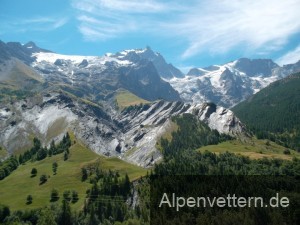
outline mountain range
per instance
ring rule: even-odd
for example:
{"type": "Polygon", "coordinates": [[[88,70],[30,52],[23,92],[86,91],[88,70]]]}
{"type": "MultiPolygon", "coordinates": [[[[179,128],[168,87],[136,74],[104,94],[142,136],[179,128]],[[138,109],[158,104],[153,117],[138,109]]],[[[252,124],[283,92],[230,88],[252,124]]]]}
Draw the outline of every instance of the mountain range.
{"type": "Polygon", "coordinates": [[[222,65],[216,65],[203,68],[193,68],[185,75],[171,64],[167,63],[161,54],[155,52],[149,47],[144,49],[126,50],[114,54],[108,53],[103,56],[90,56],[64,55],[52,52],[38,47],[32,42],[25,44],[11,42],[7,43],[0,42],[0,129],[0,143],[10,154],[28,148],[32,142],[30,136],[34,135],[41,139],[44,145],[49,145],[52,140],[59,140],[66,131],[70,130],[91,149],[97,153],[111,156],[115,156],[147,168],[162,158],[157,146],[157,141],[164,133],[171,132],[173,128],[172,117],[186,113],[194,114],[198,119],[205,122],[210,128],[235,137],[244,137],[250,135],[245,127],[231,110],[225,109],[235,105],[273,82],[286,76],[300,69],[300,62],[280,67],[270,59],[256,59],[252,60],[244,58],[222,65]],[[129,106],[122,110],[117,100],[121,93],[128,93],[136,99],[140,98],[145,100],[138,102],[128,99],[129,106]],[[143,104],[137,105],[142,102],[149,102],[143,104]]]}
{"type": "Polygon", "coordinates": [[[179,92],[182,99],[187,102],[193,102],[193,103],[209,101],[225,107],[230,108],[241,102],[270,84],[275,81],[283,78],[293,73],[300,71],[300,61],[294,64],[285,65],[281,67],[269,59],[252,59],[242,58],[222,65],[215,65],[203,68],[194,68],[190,70],[184,78],[171,78],[169,81],[173,88],[179,92]]]}
{"type": "Polygon", "coordinates": [[[161,55],[152,51],[149,47],[142,50],[128,50],[102,56],[75,56],[63,55],[39,48],[32,42],[23,45],[19,43],[6,43],[1,42],[1,59],[0,85],[1,91],[0,100],[0,143],[10,154],[30,147],[32,135],[38,137],[44,145],[48,146],[52,140],[59,141],[68,129],[73,132],[87,147],[100,154],[119,157],[125,160],[144,167],[148,167],[162,158],[161,154],[156,145],[159,138],[166,132],[173,129],[172,117],[186,113],[194,114],[198,119],[207,123],[210,128],[234,136],[241,136],[246,134],[244,126],[234,114],[229,110],[211,103],[190,104],[182,102],[179,93],[166,81],[166,77],[182,77],[182,73],[171,64],[167,64],[161,55]],[[148,100],[149,103],[138,105],[133,102],[131,107],[120,110],[117,104],[117,99],[120,93],[131,93],[142,99],[148,100]]]}
{"type": "Polygon", "coordinates": [[[144,99],[152,101],[158,99],[164,99],[168,101],[176,101],[180,100],[195,104],[207,102],[212,102],[223,107],[230,108],[251,96],[274,81],[281,79],[290,74],[300,71],[300,61],[294,64],[285,65],[281,67],[275,63],[270,59],[251,59],[243,58],[221,65],[214,65],[203,68],[193,68],[185,75],[178,69],[171,64],[167,63],[161,54],[155,52],[150,48],[125,50],[114,54],[108,53],[103,56],[87,56],[65,55],[58,54],[38,47],[32,42],[23,45],[19,43],[11,42],[5,43],[0,41],[0,47],[1,51],[0,62],[4,68],[3,64],[7,59],[16,58],[31,68],[46,80],[59,85],[62,88],[76,95],[83,96],[96,101],[107,101],[117,89],[123,88],[144,99]]]}
{"type": "MultiPolygon", "coordinates": [[[[143,58],[139,56],[139,52],[143,55],[147,55],[150,50],[140,51],[128,51],[120,52],[115,55],[107,54],[101,57],[85,56],[70,56],[62,55],[38,48],[34,43],[30,42],[24,45],[17,43],[6,43],[1,42],[0,47],[2,53],[0,57],[1,67],[6,68],[11,64],[11,60],[19,59],[19,65],[22,62],[32,69],[32,73],[36,72],[46,81],[61,87],[61,88],[79,96],[84,96],[97,101],[106,100],[111,97],[116,90],[120,88],[124,88],[141,97],[147,100],[154,100],[160,98],[171,101],[180,100],[179,94],[166,82],[161,79],[152,61],[143,58]]],[[[172,72],[173,66],[164,64],[169,67],[172,72]]],[[[159,54],[157,57],[161,57],[159,54]]]]}

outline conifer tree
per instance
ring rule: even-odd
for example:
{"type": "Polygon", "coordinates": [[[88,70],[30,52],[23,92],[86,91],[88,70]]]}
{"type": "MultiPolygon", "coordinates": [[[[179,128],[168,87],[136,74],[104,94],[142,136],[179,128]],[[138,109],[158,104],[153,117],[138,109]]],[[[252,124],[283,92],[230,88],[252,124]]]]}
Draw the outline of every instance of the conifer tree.
{"type": "Polygon", "coordinates": [[[54,162],[52,165],[52,170],[54,175],[56,175],[58,166],[57,162],[54,162]]]}

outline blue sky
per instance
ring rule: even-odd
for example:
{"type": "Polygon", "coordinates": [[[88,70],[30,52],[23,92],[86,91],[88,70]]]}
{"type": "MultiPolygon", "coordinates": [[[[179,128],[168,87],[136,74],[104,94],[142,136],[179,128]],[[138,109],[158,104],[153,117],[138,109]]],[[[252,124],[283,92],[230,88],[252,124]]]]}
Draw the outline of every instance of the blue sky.
{"type": "Polygon", "coordinates": [[[167,61],[186,71],[189,67],[202,67],[214,64],[222,64],[241,57],[258,58],[270,58],[280,64],[294,63],[300,59],[300,23],[299,16],[300,0],[262,0],[258,1],[248,0],[175,0],[171,1],[167,0],[80,0],[28,0],[24,1],[16,0],[0,0],[0,39],[5,42],[16,41],[23,43],[33,41],[39,46],[63,54],[96,55],[102,55],[108,52],[116,52],[124,49],[141,48],[148,46],[162,54],[167,61]]]}

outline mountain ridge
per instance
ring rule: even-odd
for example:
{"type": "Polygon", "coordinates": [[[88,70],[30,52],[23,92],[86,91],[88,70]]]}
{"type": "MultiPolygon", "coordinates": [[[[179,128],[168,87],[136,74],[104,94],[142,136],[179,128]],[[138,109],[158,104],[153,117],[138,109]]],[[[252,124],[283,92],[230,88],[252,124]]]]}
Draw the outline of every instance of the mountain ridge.
{"type": "Polygon", "coordinates": [[[300,71],[300,60],[294,64],[285,65],[281,67],[279,66],[270,59],[254,59],[243,58],[221,65],[214,65],[203,68],[192,68],[184,78],[173,78],[169,80],[170,84],[179,92],[182,99],[187,102],[195,102],[193,103],[211,101],[219,105],[230,108],[254,94],[275,81],[283,78],[292,73],[300,71]]]}
{"type": "MultiPolygon", "coordinates": [[[[129,66],[128,68],[137,65],[144,65],[133,73],[144,74],[144,77],[133,75],[133,77],[126,75],[119,76],[120,80],[115,82],[118,78],[114,75],[113,80],[107,81],[111,78],[103,75],[108,83],[102,86],[101,90],[115,89],[122,88],[129,89],[133,94],[150,101],[160,98],[173,101],[180,100],[191,103],[196,103],[212,102],[225,107],[230,108],[254,94],[271,83],[288,75],[295,72],[300,71],[300,61],[280,67],[270,59],[253,59],[243,58],[221,65],[213,65],[203,68],[193,68],[185,75],[179,70],[171,64],[168,64],[160,53],[154,51],[148,46],[144,49],[136,49],[124,50],[113,54],[108,52],[103,56],[88,56],[62,55],[37,47],[32,41],[24,45],[19,43],[7,44],[9,45],[18,46],[18,53],[20,48],[24,48],[22,53],[15,55],[26,63],[30,65],[43,74],[53,74],[52,81],[58,78],[58,82],[65,82],[71,85],[74,85],[74,79],[80,80],[85,79],[89,85],[83,85],[83,87],[76,87],[78,90],[71,92],[74,94],[78,93],[83,96],[85,91],[88,91],[91,99],[102,100],[106,99],[112,95],[111,91],[101,93],[97,96],[91,93],[93,89],[100,91],[91,84],[104,82],[97,79],[93,80],[91,73],[99,73],[103,72],[100,65],[107,66],[112,69],[115,65],[113,71],[106,70],[104,73],[120,74],[129,71],[121,71],[117,68],[129,66]],[[99,67],[91,72],[90,68],[93,63],[92,61],[98,62],[99,67]],[[24,56],[25,53],[30,54],[30,58],[24,56]],[[56,55],[56,60],[50,60],[56,55]],[[157,90],[155,86],[161,86],[157,90]],[[147,74],[147,70],[152,72],[147,74]]],[[[72,88],[68,87],[64,90],[72,90],[72,88]]],[[[0,47],[6,43],[2,42],[0,47]]]]}
{"type": "MultiPolygon", "coordinates": [[[[85,56],[63,55],[39,48],[32,41],[24,45],[17,43],[8,43],[0,42],[0,49],[2,53],[0,55],[0,60],[3,64],[8,60],[12,58],[17,58],[32,68],[40,74],[47,83],[51,83],[80,97],[84,96],[92,100],[99,101],[105,101],[113,96],[114,92],[120,88],[124,88],[129,90],[134,94],[144,99],[152,101],[160,98],[171,101],[181,100],[179,94],[166,81],[162,80],[157,69],[152,61],[143,58],[135,54],[135,58],[131,61],[113,54],[107,54],[103,56],[85,56]]],[[[149,47],[148,52],[152,51],[149,47]]]]}
{"type": "Polygon", "coordinates": [[[117,156],[125,160],[143,167],[147,167],[151,166],[156,162],[161,159],[161,154],[156,147],[156,143],[158,139],[166,130],[171,122],[173,116],[180,115],[187,113],[195,115],[198,119],[205,122],[210,128],[235,137],[247,135],[244,125],[239,120],[230,110],[210,104],[191,105],[180,102],[167,102],[163,100],[147,104],[137,106],[129,107],[120,112],[106,106],[96,105],[80,99],[63,92],[45,92],[45,93],[23,99],[10,104],[0,105],[0,142],[6,150],[11,154],[19,149],[28,147],[31,142],[30,136],[34,134],[41,140],[44,145],[48,146],[52,140],[59,140],[67,130],[71,130],[79,140],[83,141],[89,148],[99,154],[109,156],[117,156]]]}

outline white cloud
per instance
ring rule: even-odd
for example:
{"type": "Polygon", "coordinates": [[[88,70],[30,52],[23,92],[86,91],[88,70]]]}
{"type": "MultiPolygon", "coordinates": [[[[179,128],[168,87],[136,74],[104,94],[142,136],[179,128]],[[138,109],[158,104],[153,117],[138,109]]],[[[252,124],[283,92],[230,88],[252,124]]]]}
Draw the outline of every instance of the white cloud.
{"type": "Polygon", "coordinates": [[[187,58],[196,54],[203,52],[208,52],[215,54],[226,52],[242,44],[246,51],[266,50],[272,46],[279,48],[286,43],[288,37],[293,34],[299,31],[300,27],[300,21],[298,17],[299,0],[287,0],[283,1],[279,0],[263,0],[259,1],[247,0],[240,1],[236,0],[212,1],[206,0],[198,4],[193,11],[184,14],[181,21],[171,25],[176,33],[181,36],[186,37],[189,42],[189,46],[182,55],[183,58],[187,58]]]}
{"type": "Polygon", "coordinates": [[[154,0],[146,0],[142,1],[138,0],[132,0],[128,1],[122,0],[84,0],[78,1],[73,0],[73,7],[90,13],[94,13],[98,14],[100,10],[101,11],[116,11],[130,13],[152,13],[161,12],[167,10],[169,6],[168,4],[159,2],[154,0]]]}
{"type": "Polygon", "coordinates": [[[79,30],[84,36],[85,39],[90,41],[105,40],[111,38],[112,38],[122,33],[124,33],[132,31],[136,29],[136,25],[135,25],[134,21],[130,20],[121,22],[118,18],[116,18],[108,20],[100,17],[96,18],[91,16],[83,15],[82,15],[77,18],[80,21],[79,30]]]}
{"type": "Polygon", "coordinates": [[[52,28],[55,29],[59,28],[63,26],[68,22],[68,18],[62,18],[58,20],[55,20],[53,24],[52,23],[52,28]]]}
{"type": "Polygon", "coordinates": [[[65,17],[60,18],[54,17],[33,17],[35,18],[21,19],[15,20],[5,24],[7,30],[11,32],[24,33],[24,32],[33,31],[52,31],[57,29],[65,25],[69,20],[69,18],[65,17]]]}
{"type": "Polygon", "coordinates": [[[59,28],[63,26],[67,23],[69,19],[66,17],[59,18],[55,17],[34,17],[36,18],[31,18],[23,20],[19,20],[19,21],[12,23],[17,26],[20,25],[27,25],[29,29],[38,30],[54,30],[59,28]]]}
{"type": "Polygon", "coordinates": [[[300,0],[262,0],[258,1],[248,0],[192,0],[185,3],[179,0],[175,1],[151,0],[140,1],[138,0],[73,0],[73,7],[78,11],[79,29],[85,39],[94,41],[107,39],[132,32],[138,32],[149,33],[153,35],[168,37],[170,41],[179,40],[183,43],[186,43],[186,50],[181,54],[182,58],[187,58],[202,53],[217,54],[222,54],[237,48],[248,53],[267,54],[281,49],[287,42],[290,36],[300,31],[299,8],[300,4],[300,0]]]}
{"type": "Polygon", "coordinates": [[[79,31],[81,32],[85,39],[91,41],[104,40],[118,36],[127,33],[138,31],[151,32],[153,29],[153,25],[156,23],[153,15],[161,14],[171,10],[174,10],[179,8],[176,3],[171,5],[166,2],[162,3],[155,0],[144,0],[146,1],[134,0],[129,1],[121,0],[73,0],[72,5],[78,12],[77,20],[80,22],[79,27],[79,31]]]}
{"type": "Polygon", "coordinates": [[[298,45],[294,50],[290,51],[276,60],[276,63],[280,64],[278,65],[283,65],[295,63],[299,61],[300,59],[300,45],[298,45]]]}

